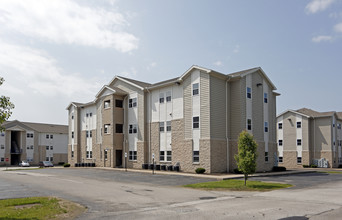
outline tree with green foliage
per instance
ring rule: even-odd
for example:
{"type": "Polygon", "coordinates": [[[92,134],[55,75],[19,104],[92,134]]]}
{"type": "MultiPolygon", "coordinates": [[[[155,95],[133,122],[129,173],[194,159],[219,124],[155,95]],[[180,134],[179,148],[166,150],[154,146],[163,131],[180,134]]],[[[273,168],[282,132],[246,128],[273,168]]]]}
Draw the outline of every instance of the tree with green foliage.
{"type": "MultiPolygon", "coordinates": [[[[5,96],[1,95],[0,100],[0,131],[2,131],[4,130],[4,126],[3,128],[2,125],[6,120],[8,120],[12,113],[11,111],[14,107],[14,105],[10,102],[10,98],[5,96]]],[[[4,80],[1,76],[0,79],[0,87],[3,84],[4,80]]]]}
{"type": "Polygon", "coordinates": [[[238,166],[238,170],[242,172],[244,175],[245,182],[245,186],[246,186],[246,182],[248,178],[248,175],[251,174],[255,173],[256,169],[257,150],[257,146],[258,146],[254,139],[252,135],[250,134],[245,130],[240,133],[238,141],[238,154],[234,156],[238,166]]]}

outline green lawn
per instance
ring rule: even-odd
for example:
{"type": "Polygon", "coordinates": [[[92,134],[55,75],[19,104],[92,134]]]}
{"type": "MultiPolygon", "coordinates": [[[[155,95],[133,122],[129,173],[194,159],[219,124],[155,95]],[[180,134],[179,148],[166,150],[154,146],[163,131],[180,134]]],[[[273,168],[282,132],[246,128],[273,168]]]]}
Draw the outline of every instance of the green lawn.
{"type": "Polygon", "coordinates": [[[194,184],[185,185],[185,187],[200,189],[215,190],[224,190],[222,189],[237,191],[268,191],[285,188],[292,187],[292,185],[288,184],[273,183],[256,181],[247,181],[247,186],[244,186],[244,180],[243,180],[229,179],[231,180],[226,180],[211,182],[200,183],[194,184]]]}
{"type": "Polygon", "coordinates": [[[70,217],[74,217],[81,213],[86,209],[73,203],[67,201],[49,197],[32,197],[30,198],[24,198],[12,199],[0,200],[0,219],[29,219],[34,220],[47,219],[51,219],[55,218],[60,219],[69,219],[70,217]]]}

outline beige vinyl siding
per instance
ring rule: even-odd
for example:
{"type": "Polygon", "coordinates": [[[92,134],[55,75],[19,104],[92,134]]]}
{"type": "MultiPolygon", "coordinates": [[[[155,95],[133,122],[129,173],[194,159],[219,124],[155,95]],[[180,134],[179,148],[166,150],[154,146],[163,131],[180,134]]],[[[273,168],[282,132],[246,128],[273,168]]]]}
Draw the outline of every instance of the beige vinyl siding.
{"type": "Polygon", "coordinates": [[[332,124],[331,117],[323,117],[321,118],[317,118],[315,119],[316,133],[315,135],[316,139],[316,151],[332,151],[332,132],[331,127],[332,129],[332,124]]]}
{"type": "Polygon", "coordinates": [[[243,108],[242,106],[242,100],[240,100],[245,98],[240,97],[246,94],[242,94],[242,89],[243,85],[241,85],[241,80],[238,80],[236,81],[231,82],[231,90],[230,88],[231,94],[231,102],[230,131],[230,138],[233,140],[237,140],[240,132],[245,128],[245,124],[246,124],[245,120],[246,116],[245,107],[245,103],[243,108]]]}
{"type": "Polygon", "coordinates": [[[263,98],[264,98],[262,86],[257,86],[258,83],[263,83],[263,79],[258,72],[254,72],[256,73],[252,73],[252,130],[254,138],[259,141],[264,141],[264,124],[263,105],[263,98]]]}
{"type": "Polygon", "coordinates": [[[200,126],[201,138],[210,138],[210,103],[209,90],[210,78],[209,74],[201,72],[200,75],[200,126]]]}
{"type": "Polygon", "coordinates": [[[309,149],[310,142],[309,137],[309,122],[308,118],[304,117],[302,119],[302,150],[304,151],[308,151],[309,149]]]}
{"type": "Polygon", "coordinates": [[[184,116],[185,124],[184,122],[185,134],[185,139],[191,139],[192,137],[192,94],[191,81],[191,77],[188,76],[184,81],[183,87],[184,89],[184,104],[183,102],[184,108],[184,116]]]}
{"type": "Polygon", "coordinates": [[[210,130],[211,138],[225,139],[226,135],[225,133],[226,129],[226,89],[225,84],[226,84],[225,80],[220,79],[213,76],[210,76],[210,130]]]}
{"type": "Polygon", "coordinates": [[[283,147],[284,151],[297,151],[296,142],[297,137],[296,128],[296,114],[292,113],[293,112],[289,112],[284,115],[283,124],[284,137],[283,138],[283,147]]]}

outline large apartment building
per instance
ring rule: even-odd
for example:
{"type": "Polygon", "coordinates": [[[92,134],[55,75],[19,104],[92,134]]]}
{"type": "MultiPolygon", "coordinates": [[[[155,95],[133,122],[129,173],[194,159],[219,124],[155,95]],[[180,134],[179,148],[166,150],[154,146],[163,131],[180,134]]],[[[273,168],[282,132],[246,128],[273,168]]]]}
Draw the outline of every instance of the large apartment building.
{"type": "Polygon", "coordinates": [[[69,114],[69,131],[68,160],[73,166],[77,163],[94,163],[101,167],[117,167],[142,168],[142,164],[151,164],[154,158],[155,164],[173,165],[178,163],[184,172],[194,172],[196,168],[202,167],[206,169],[208,173],[219,172],[230,172],[237,167],[234,158],[237,153],[237,141],[240,131],[247,130],[253,134],[258,144],[258,152],[257,171],[269,170],[273,167],[277,157],[276,152],[276,98],[279,94],[275,93],[276,88],[261,68],[255,68],[226,75],[215,71],[197,66],[193,66],[183,74],[176,78],[157,83],[151,84],[117,76],[97,93],[94,100],[85,104],[73,102],[67,107],[69,114]]]}
{"type": "Polygon", "coordinates": [[[341,128],[342,120],[342,112],[319,112],[305,108],[297,110],[288,110],[277,116],[277,138],[278,144],[279,164],[288,168],[299,168],[305,165],[317,165],[321,167],[338,167],[339,164],[342,164],[342,153],[341,149],[342,139],[342,132],[341,128]]]}
{"type": "Polygon", "coordinates": [[[26,122],[22,122],[15,120],[6,122],[2,125],[6,130],[0,133],[0,165],[18,165],[23,160],[27,160],[32,165],[38,165],[39,161],[50,161],[55,164],[62,162],[67,162],[68,130],[68,126],[64,125],[47,124],[26,122]]]}

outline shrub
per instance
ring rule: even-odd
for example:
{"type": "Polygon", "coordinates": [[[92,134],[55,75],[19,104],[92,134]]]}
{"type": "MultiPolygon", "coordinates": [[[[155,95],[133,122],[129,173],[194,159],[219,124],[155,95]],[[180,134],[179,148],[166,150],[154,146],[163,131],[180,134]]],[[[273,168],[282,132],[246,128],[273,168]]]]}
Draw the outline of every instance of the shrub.
{"type": "Polygon", "coordinates": [[[63,166],[65,163],[66,162],[59,162],[58,165],[63,166]]]}
{"type": "Polygon", "coordinates": [[[206,169],[205,171],[205,168],[198,168],[195,170],[197,174],[201,174],[205,173],[206,169]]]}
{"type": "Polygon", "coordinates": [[[309,165],[303,165],[303,168],[309,168],[311,166],[309,165]]]}
{"type": "Polygon", "coordinates": [[[313,165],[312,163],[311,168],[317,168],[317,165],[313,165]]]}
{"type": "Polygon", "coordinates": [[[68,163],[66,163],[62,166],[66,167],[70,167],[70,164],[68,163]]]}
{"type": "Polygon", "coordinates": [[[273,166],[272,171],[275,172],[286,171],[286,167],[280,166],[273,166]]]}
{"type": "Polygon", "coordinates": [[[237,168],[236,168],[232,171],[236,174],[244,174],[237,168]]]}

